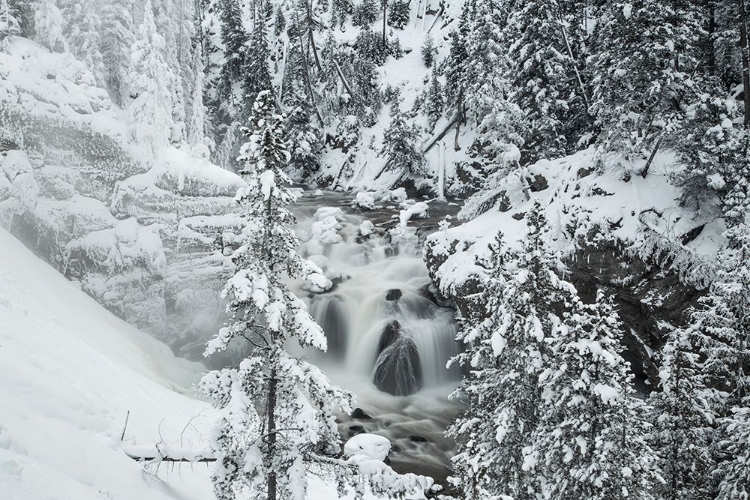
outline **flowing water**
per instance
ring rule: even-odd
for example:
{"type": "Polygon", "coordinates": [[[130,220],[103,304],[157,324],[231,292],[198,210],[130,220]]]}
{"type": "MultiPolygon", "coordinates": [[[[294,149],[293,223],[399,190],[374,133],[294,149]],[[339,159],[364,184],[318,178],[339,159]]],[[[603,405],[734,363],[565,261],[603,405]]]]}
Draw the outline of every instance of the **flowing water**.
{"type": "MultiPolygon", "coordinates": [[[[457,385],[460,377],[456,369],[446,369],[446,361],[459,351],[454,339],[457,329],[453,309],[439,306],[430,289],[431,282],[421,255],[420,239],[413,228],[404,237],[391,238],[385,229],[395,226],[399,211],[398,207],[387,207],[361,213],[349,208],[350,197],[335,192],[316,197],[306,193],[295,207],[298,223],[298,231],[305,253],[319,264],[336,283],[333,289],[323,294],[312,294],[297,289],[299,296],[306,299],[311,313],[326,332],[329,348],[327,353],[305,353],[325,371],[334,382],[351,391],[357,396],[356,406],[362,411],[341,420],[340,431],[344,440],[360,432],[372,432],[389,438],[393,444],[390,458],[392,467],[398,471],[427,474],[443,484],[448,471],[447,467],[455,444],[443,436],[444,429],[460,410],[460,405],[447,397],[457,385]],[[366,237],[360,234],[359,227],[365,219],[375,223],[374,232],[366,237]]],[[[432,202],[430,218],[416,222],[421,228],[435,227],[439,219],[458,210],[458,205],[432,202]]]]}

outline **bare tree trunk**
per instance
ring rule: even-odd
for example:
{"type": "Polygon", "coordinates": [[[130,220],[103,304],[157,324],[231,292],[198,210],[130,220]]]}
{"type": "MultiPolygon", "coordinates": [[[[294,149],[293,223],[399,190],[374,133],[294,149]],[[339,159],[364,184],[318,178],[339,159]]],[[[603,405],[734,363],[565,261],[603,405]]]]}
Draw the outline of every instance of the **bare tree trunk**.
{"type": "MultiPolygon", "coordinates": [[[[272,368],[270,375],[268,401],[268,414],[267,418],[268,426],[268,452],[270,457],[274,457],[275,453],[276,441],[275,412],[277,393],[277,388],[276,371],[272,368]]],[[[267,488],[267,500],[276,500],[277,496],[277,478],[275,472],[269,472],[267,488]]]]}
{"type": "MultiPolygon", "coordinates": [[[[324,122],[316,103],[315,96],[312,86],[309,72],[309,68],[302,38],[301,31],[298,35],[299,44],[303,66],[305,80],[307,85],[312,105],[319,120],[321,127],[324,128],[325,126],[324,122]]],[[[296,16],[297,25],[299,26],[298,16],[296,16]]]]}
{"type": "Polygon", "coordinates": [[[387,46],[386,28],[387,24],[387,0],[382,0],[383,10],[383,26],[382,39],[383,47],[384,51],[387,46]]]}
{"type": "Polygon", "coordinates": [[[314,25],[312,17],[311,2],[306,2],[307,12],[307,19],[309,34],[310,43],[313,51],[314,58],[318,72],[322,72],[322,66],[318,54],[313,34],[314,29],[314,25]]]}
{"type": "Polygon", "coordinates": [[[454,150],[459,152],[460,148],[459,142],[460,129],[463,119],[464,121],[463,96],[463,91],[461,90],[458,96],[458,104],[456,120],[456,130],[454,142],[454,150]]]}
{"type": "Polygon", "coordinates": [[[748,44],[748,31],[747,14],[745,6],[745,0],[738,0],[740,23],[740,47],[742,55],[742,61],[743,69],[742,74],[744,105],[744,123],[745,127],[750,127],[750,47],[748,44]]]}

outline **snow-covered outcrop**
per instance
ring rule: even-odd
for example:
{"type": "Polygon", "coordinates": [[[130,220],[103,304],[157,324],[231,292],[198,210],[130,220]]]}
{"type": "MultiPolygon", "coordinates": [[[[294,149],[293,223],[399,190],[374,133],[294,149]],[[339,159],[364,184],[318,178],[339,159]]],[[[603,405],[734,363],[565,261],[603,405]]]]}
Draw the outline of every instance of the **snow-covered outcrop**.
{"type": "Polygon", "coordinates": [[[428,237],[424,254],[432,277],[444,296],[452,298],[465,313],[474,305],[470,298],[481,288],[485,275],[476,260],[488,254],[488,245],[502,229],[506,244],[515,248],[527,232],[525,216],[534,198],[543,199],[551,227],[550,243],[566,260],[571,280],[584,298],[592,299],[598,286],[616,294],[620,313],[627,328],[626,342],[630,352],[648,368],[651,351],[661,346],[665,326],[683,321],[683,313],[696,300],[711,278],[713,271],[712,259],[723,240],[723,220],[682,208],[679,203],[681,192],[670,180],[681,167],[669,153],[657,155],[646,179],[637,173],[643,165],[637,163],[629,168],[618,165],[601,166],[593,150],[585,150],[574,155],[553,161],[542,161],[512,173],[491,189],[468,201],[460,216],[473,218],[456,227],[440,230],[428,237]],[[681,246],[667,241],[682,241],[681,246]]]}
{"type": "Polygon", "coordinates": [[[130,142],[126,116],[96,84],[89,70],[69,54],[52,53],[28,39],[10,37],[4,40],[0,52],[0,227],[8,230],[69,278],[80,282],[83,290],[116,314],[170,344],[177,352],[198,357],[203,349],[204,337],[224,321],[219,295],[230,262],[222,250],[231,248],[242,225],[234,211],[234,195],[243,182],[239,177],[181,149],[169,148],[156,158],[146,156],[145,149],[130,142]]]}

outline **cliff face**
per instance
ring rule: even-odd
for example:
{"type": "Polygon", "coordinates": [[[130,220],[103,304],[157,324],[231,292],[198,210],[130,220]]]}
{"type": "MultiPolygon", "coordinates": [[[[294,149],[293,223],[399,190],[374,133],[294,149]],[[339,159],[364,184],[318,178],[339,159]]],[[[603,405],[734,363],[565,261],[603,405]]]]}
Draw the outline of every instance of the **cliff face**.
{"type": "Polygon", "coordinates": [[[525,214],[534,197],[545,201],[551,230],[548,235],[551,248],[559,253],[568,268],[564,278],[575,285],[584,301],[593,300],[597,289],[602,288],[614,295],[625,333],[623,349],[640,381],[656,378],[658,372],[654,356],[660,349],[670,328],[686,323],[688,310],[695,304],[710,280],[713,272],[711,261],[722,241],[723,221],[707,214],[700,214],[678,206],[680,190],[670,182],[672,172],[680,168],[668,154],[659,159],[652,179],[627,174],[638,169],[640,165],[610,167],[598,165],[594,152],[586,151],[552,162],[544,161],[512,174],[478,200],[470,200],[463,214],[483,204],[484,213],[455,227],[435,232],[427,238],[424,254],[431,276],[441,294],[453,301],[463,316],[480,313],[475,295],[481,290],[485,274],[475,261],[489,252],[487,246],[500,230],[508,247],[516,248],[526,232],[525,214]]]}
{"type": "Polygon", "coordinates": [[[240,229],[233,198],[242,179],[180,149],[168,148],[155,159],[131,142],[124,112],[112,104],[106,92],[97,87],[88,69],[69,54],[53,54],[27,39],[5,39],[0,55],[0,224],[103,305],[128,322],[166,342],[178,353],[199,358],[207,333],[223,322],[223,307],[218,297],[229,263],[222,251],[240,229]]]}

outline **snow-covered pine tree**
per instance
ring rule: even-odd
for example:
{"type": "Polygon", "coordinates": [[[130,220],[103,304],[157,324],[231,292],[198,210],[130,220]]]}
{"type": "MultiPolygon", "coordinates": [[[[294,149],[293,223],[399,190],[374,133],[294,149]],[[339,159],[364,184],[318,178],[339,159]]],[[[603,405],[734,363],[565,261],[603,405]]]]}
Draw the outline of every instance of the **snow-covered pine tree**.
{"type": "Polygon", "coordinates": [[[285,31],[286,27],[286,20],[281,4],[277,7],[274,22],[274,35],[278,38],[285,31]]]}
{"type": "Polygon", "coordinates": [[[236,272],[223,291],[235,319],[208,344],[206,355],[225,350],[233,341],[245,342],[252,353],[236,367],[211,372],[203,378],[202,388],[219,410],[219,422],[214,434],[214,446],[218,455],[217,466],[213,474],[214,489],[218,500],[230,500],[246,494],[248,498],[304,500],[307,481],[305,461],[309,453],[338,453],[339,438],[334,413],[337,408],[350,409],[350,395],[330,384],[324,374],[314,365],[292,356],[285,347],[290,338],[304,346],[326,350],[326,340],[323,332],[307,311],[303,302],[290,291],[286,281],[287,277],[306,279],[323,286],[327,280],[319,269],[296,252],[299,244],[290,226],[295,219],[287,207],[295,198],[287,186],[291,183],[283,170],[290,157],[285,145],[283,117],[276,114],[274,98],[269,91],[261,91],[254,106],[252,127],[244,130],[249,139],[242,149],[240,159],[247,184],[237,195],[245,222],[242,245],[233,256],[236,272]]]}
{"type": "Polygon", "coordinates": [[[421,49],[422,60],[426,67],[432,67],[434,62],[437,51],[434,45],[434,41],[431,35],[428,33],[423,42],[421,49]]]}
{"type": "MultiPolygon", "coordinates": [[[[224,103],[224,107],[232,107],[235,103],[235,96],[232,88],[235,83],[241,81],[246,66],[249,46],[249,36],[243,24],[241,6],[239,0],[220,0],[218,6],[221,24],[221,40],[223,45],[225,62],[223,67],[218,94],[220,100],[228,100],[229,104],[224,103]]],[[[228,113],[233,116],[233,113],[228,113]]]]}
{"type": "Polygon", "coordinates": [[[54,0],[37,0],[34,6],[34,22],[36,35],[35,40],[54,52],[65,52],[68,48],[68,42],[64,35],[66,24],[61,12],[54,0]]]}
{"type": "Polygon", "coordinates": [[[395,98],[391,106],[390,113],[391,121],[388,128],[384,133],[383,146],[379,154],[387,160],[387,170],[400,172],[402,176],[418,176],[424,174],[425,161],[424,156],[419,150],[415,140],[417,134],[415,128],[407,123],[406,119],[400,108],[400,98],[395,98]]]}
{"type": "Polygon", "coordinates": [[[0,39],[1,39],[9,35],[17,35],[21,33],[21,29],[18,21],[11,10],[8,0],[0,0],[0,39]]]}
{"type": "Polygon", "coordinates": [[[387,19],[388,25],[398,29],[403,29],[408,24],[410,15],[410,2],[403,0],[391,0],[388,4],[388,12],[387,19]]]}
{"type": "Polygon", "coordinates": [[[541,417],[542,397],[539,377],[549,365],[551,355],[550,339],[556,335],[562,320],[556,311],[557,307],[573,301],[575,290],[570,284],[561,280],[557,274],[561,264],[548,248],[547,237],[548,227],[541,202],[536,199],[526,216],[529,232],[519,252],[506,251],[500,234],[490,249],[490,258],[479,263],[485,274],[477,318],[470,318],[456,339],[467,349],[451,360],[466,367],[470,373],[454,396],[466,400],[466,411],[449,427],[448,435],[455,437],[459,445],[458,453],[453,459],[454,481],[467,500],[481,500],[507,495],[517,499],[535,498],[533,494],[542,492],[531,449],[533,435],[541,417]]]}
{"type": "Polygon", "coordinates": [[[660,392],[653,393],[651,398],[654,409],[655,425],[652,444],[659,458],[658,466],[665,483],[657,490],[661,498],[672,500],[685,498],[706,499],[714,498],[711,483],[708,476],[714,465],[711,450],[715,437],[713,426],[715,410],[705,398],[707,388],[701,375],[702,368],[700,342],[701,330],[697,325],[682,329],[674,329],[661,353],[660,392]]]}
{"type": "Polygon", "coordinates": [[[726,263],[726,268],[712,285],[704,304],[706,323],[714,327],[706,332],[725,341],[724,349],[711,351],[709,360],[714,367],[711,372],[723,376],[729,383],[719,387],[728,393],[724,401],[727,410],[719,422],[718,465],[715,476],[719,482],[717,500],[744,500],[750,497],[750,228],[743,222],[736,225],[728,231],[729,246],[721,255],[721,260],[726,263]]]}
{"type": "Polygon", "coordinates": [[[72,0],[64,10],[64,17],[67,22],[65,35],[69,43],[70,50],[76,58],[84,63],[94,76],[98,84],[104,84],[104,66],[101,51],[101,20],[98,13],[96,0],[72,0]]]}
{"type": "Polygon", "coordinates": [[[246,64],[242,81],[246,108],[245,115],[251,115],[250,111],[253,107],[256,98],[259,93],[265,90],[269,90],[273,89],[269,63],[270,51],[268,43],[265,20],[258,19],[251,36],[250,49],[246,56],[246,64]]]}
{"type": "Polygon", "coordinates": [[[682,95],[698,62],[695,57],[695,45],[702,35],[702,25],[696,21],[695,8],[699,2],[644,0],[633,4],[602,2],[596,10],[597,23],[593,37],[593,54],[591,58],[592,88],[591,112],[600,131],[598,141],[603,151],[623,153],[631,159],[635,156],[648,158],[653,150],[676,129],[682,114],[680,106],[682,95]]]}
{"type": "Polygon", "coordinates": [[[658,480],[655,455],[646,442],[646,414],[643,403],[633,396],[632,379],[628,363],[620,356],[622,334],[619,317],[614,310],[611,300],[600,290],[593,305],[582,304],[572,289],[573,299],[552,343],[553,354],[548,366],[539,378],[544,404],[541,410],[540,421],[533,438],[533,455],[542,478],[543,498],[559,500],[568,499],[604,500],[622,498],[645,500],[652,499],[651,489],[658,480]]]}
{"type": "Polygon", "coordinates": [[[197,43],[193,56],[193,72],[195,80],[192,86],[193,92],[191,103],[191,115],[188,122],[187,135],[188,144],[196,151],[202,149],[200,156],[207,156],[206,153],[211,151],[212,141],[207,133],[206,112],[206,108],[203,101],[204,89],[204,59],[201,45],[197,43]]]}
{"type": "Polygon", "coordinates": [[[440,83],[437,70],[437,65],[434,65],[432,69],[429,86],[425,95],[424,106],[424,110],[428,117],[430,130],[434,129],[436,123],[442,115],[444,107],[443,94],[443,89],[440,83]]]}
{"type": "Polygon", "coordinates": [[[583,38],[583,10],[578,1],[530,0],[512,5],[503,37],[508,44],[507,56],[511,62],[508,75],[511,86],[510,99],[527,115],[528,127],[524,135],[524,154],[531,158],[560,156],[572,151],[585,130],[588,119],[588,88],[580,70],[585,56],[581,42],[583,38]]]}
{"type": "Polygon", "coordinates": [[[126,103],[129,96],[128,87],[131,65],[131,49],[136,40],[132,13],[133,9],[133,0],[106,0],[102,9],[102,24],[101,49],[104,68],[104,78],[105,84],[115,104],[122,106],[126,103]]]}
{"type": "Polygon", "coordinates": [[[134,99],[129,108],[132,136],[137,142],[150,145],[153,153],[168,145],[173,128],[172,115],[173,107],[171,87],[174,83],[174,77],[165,58],[165,40],[157,31],[152,8],[151,0],[146,0],[143,22],[140,26],[138,39],[133,47],[132,56],[132,80],[130,84],[130,94],[134,99]]]}

